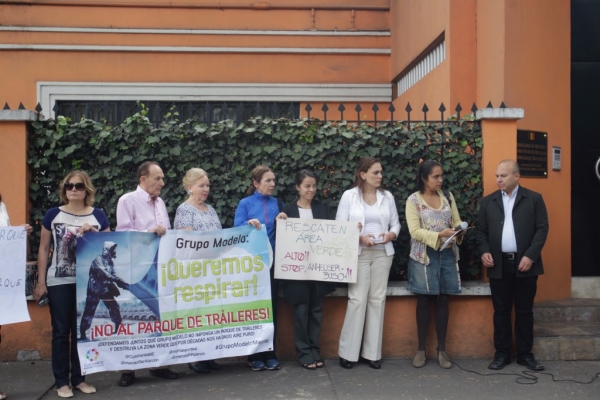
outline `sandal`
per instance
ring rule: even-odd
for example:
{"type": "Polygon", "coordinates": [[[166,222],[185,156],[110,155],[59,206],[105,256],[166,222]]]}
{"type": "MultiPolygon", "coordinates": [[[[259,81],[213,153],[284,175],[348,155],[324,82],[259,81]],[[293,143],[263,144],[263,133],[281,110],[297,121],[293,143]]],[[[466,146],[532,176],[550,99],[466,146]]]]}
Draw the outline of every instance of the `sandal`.
{"type": "Polygon", "coordinates": [[[313,363],[309,363],[301,364],[302,367],[309,370],[316,370],[317,368],[317,366],[315,362],[311,362],[313,363]]]}
{"type": "Polygon", "coordinates": [[[0,400],[6,399],[6,397],[7,397],[5,393],[0,391],[0,400]]]}
{"type": "Polygon", "coordinates": [[[320,360],[316,360],[315,363],[317,368],[322,368],[326,365],[325,364],[323,359],[318,359],[320,360]]]}

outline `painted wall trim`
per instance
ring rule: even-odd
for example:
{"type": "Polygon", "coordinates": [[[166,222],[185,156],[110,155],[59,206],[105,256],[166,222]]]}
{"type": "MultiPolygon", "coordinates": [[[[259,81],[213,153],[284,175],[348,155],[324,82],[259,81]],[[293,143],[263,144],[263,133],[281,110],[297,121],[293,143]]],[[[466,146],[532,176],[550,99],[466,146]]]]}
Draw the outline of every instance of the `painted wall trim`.
{"type": "Polygon", "coordinates": [[[355,4],[333,5],[303,2],[293,3],[286,2],[280,3],[277,2],[235,3],[208,1],[209,2],[189,1],[178,2],[168,1],[139,1],[113,0],[111,1],[89,0],[7,0],[1,2],[1,4],[18,6],[58,6],[81,7],[112,7],[135,8],[147,8],[192,9],[211,9],[220,10],[229,9],[252,10],[292,10],[296,11],[301,10],[323,10],[346,11],[357,10],[366,11],[387,12],[391,9],[389,5],[375,5],[355,4]]]}
{"type": "Polygon", "coordinates": [[[0,31],[29,32],[71,33],[100,33],[123,34],[165,34],[188,35],[234,35],[257,36],[360,36],[391,36],[390,31],[286,31],[264,30],[212,30],[190,29],[159,29],[137,28],[95,28],[73,27],[42,27],[0,26],[0,31]]]}
{"type": "Polygon", "coordinates": [[[29,110],[0,110],[0,121],[33,121],[37,120],[37,112],[29,110]]]}
{"type": "Polygon", "coordinates": [[[368,55],[378,54],[387,55],[391,54],[391,49],[355,48],[279,48],[275,47],[271,48],[231,47],[201,47],[179,46],[114,46],[92,45],[69,45],[25,44],[0,44],[0,50],[18,50],[41,51],[71,51],[94,52],[149,52],[172,53],[272,53],[295,54],[345,54],[368,55]]]}
{"type": "Polygon", "coordinates": [[[281,101],[288,102],[292,101],[303,102],[391,102],[391,84],[322,84],[318,83],[298,84],[290,84],[274,83],[270,84],[246,83],[131,83],[109,82],[49,82],[39,81],[37,85],[37,100],[41,105],[44,115],[48,116],[53,115],[48,111],[53,108],[56,101],[65,100],[80,101],[107,101],[111,100],[130,101],[142,100],[151,101],[281,101]]]}
{"type": "Polygon", "coordinates": [[[486,119],[499,119],[516,120],[524,118],[524,109],[520,108],[486,108],[477,110],[475,115],[477,120],[486,119]]]}
{"type": "Polygon", "coordinates": [[[398,97],[407,91],[416,84],[438,66],[445,60],[445,41],[443,38],[441,42],[428,52],[419,56],[415,61],[419,60],[418,62],[403,74],[401,74],[401,78],[397,81],[397,95],[398,97]]]}

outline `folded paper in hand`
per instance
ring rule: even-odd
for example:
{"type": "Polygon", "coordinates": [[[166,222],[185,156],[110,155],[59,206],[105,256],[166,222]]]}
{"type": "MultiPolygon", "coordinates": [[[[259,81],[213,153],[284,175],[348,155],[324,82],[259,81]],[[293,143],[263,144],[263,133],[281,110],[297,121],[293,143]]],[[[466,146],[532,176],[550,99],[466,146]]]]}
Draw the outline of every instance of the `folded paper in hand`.
{"type": "Polygon", "coordinates": [[[440,250],[441,251],[445,249],[451,244],[453,240],[456,236],[461,234],[469,229],[473,228],[472,227],[468,227],[456,231],[453,235],[446,240],[441,247],[440,250]]]}

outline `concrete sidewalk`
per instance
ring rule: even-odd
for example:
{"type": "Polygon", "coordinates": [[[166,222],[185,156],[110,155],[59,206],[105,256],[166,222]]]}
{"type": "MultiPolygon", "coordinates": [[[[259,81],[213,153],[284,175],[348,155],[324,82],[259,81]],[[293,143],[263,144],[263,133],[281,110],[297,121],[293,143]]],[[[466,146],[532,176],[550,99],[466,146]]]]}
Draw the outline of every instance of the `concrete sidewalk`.
{"type": "MultiPolygon", "coordinates": [[[[244,363],[237,361],[222,362],[223,370],[204,375],[195,373],[182,364],[173,367],[180,375],[180,379],[169,381],[149,376],[148,370],[138,370],[135,384],[127,388],[118,387],[116,383],[120,375],[116,372],[99,373],[88,376],[87,381],[98,388],[98,392],[91,397],[75,390],[75,398],[127,400],[132,399],[317,399],[499,399],[600,399],[600,377],[588,385],[569,382],[553,382],[551,376],[536,374],[540,380],[531,386],[516,383],[517,376],[504,374],[521,374],[526,369],[514,363],[508,366],[498,374],[482,376],[463,371],[455,365],[449,370],[442,370],[434,360],[429,360],[423,369],[414,369],[409,359],[383,359],[381,370],[373,370],[365,364],[356,364],[352,370],[341,369],[337,359],[326,360],[326,368],[310,371],[302,368],[295,362],[283,362],[281,371],[252,372],[244,363]]],[[[0,363],[0,389],[8,394],[8,400],[59,399],[53,387],[53,380],[49,361],[0,363]]],[[[546,373],[553,373],[555,379],[571,379],[589,382],[600,370],[600,361],[546,361],[546,373]]],[[[483,359],[454,360],[463,368],[486,374],[493,373],[486,368],[490,360],[483,359]]]]}

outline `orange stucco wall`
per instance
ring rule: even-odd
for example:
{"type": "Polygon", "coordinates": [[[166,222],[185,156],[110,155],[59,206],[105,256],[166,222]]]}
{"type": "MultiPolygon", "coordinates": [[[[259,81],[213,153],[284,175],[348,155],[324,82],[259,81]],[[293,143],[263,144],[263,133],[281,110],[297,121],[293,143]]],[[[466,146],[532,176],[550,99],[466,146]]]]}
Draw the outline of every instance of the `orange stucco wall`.
{"type": "MultiPolygon", "coordinates": [[[[430,109],[437,110],[443,101],[447,111],[444,116],[454,114],[456,106],[460,103],[463,110],[462,115],[469,112],[472,104],[475,100],[476,86],[477,61],[476,0],[438,0],[425,3],[416,1],[392,2],[390,13],[392,17],[392,78],[396,77],[437,38],[443,34],[446,46],[445,61],[434,69],[413,87],[394,100],[394,105],[403,109],[409,101],[413,109],[420,110],[425,102],[430,109]]],[[[432,115],[439,120],[439,113],[435,112],[432,115]]],[[[418,113],[416,118],[420,118],[422,114],[418,113]]]]}
{"type": "MultiPolygon", "coordinates": [[[[390,10],[392,35],[391,44],[392,48],[391,69],[391,80],[400,73],[439,36],[447,30],[449,23],[449,2],[445,0],[434,0],[426,3],[418,0],[392,1],[390,10]]],[[[421,111],[423,104],[427,104],[429,109],[437,110],[443,101],[447,109],[453,109],[454,105],[450,108],[450,88],[447,84],[450,80],[450,72],[449,63],[443,63],[434,69],[418,83],[403,94],[398,98],[394,99],[394,104],[397,109],[404,110],[409,102],[412,108],[411,119],[422,119],[423,115],[421,111]]],[[[439,119],[438,111],[434,111],[429,114],[428,119],[439,119]]],[[[402,119],[406,119],[406,113],[402,111],[402,119]]]]}
{"type": "Polygon", "coordinates": [[[399,73],[448,27],[449,0],[429,0],[425,2],[421,0],[390,1],[390,13],[392,36],[392,57],[391,62],[392,78],[399,73]]]}
{"type": "MultiPolygon", "coordinates": [[[[505,98],[505,52],[508,45],[505,41],[505,34],[506,24],[504,12],[504,0],[495,1],[477,0],[477,43],[476,52],[477,68],[476,81],[477,85],[476,102],[481,109],[490,101],[497,107],[505,98]]],[[[509,107],[520,107],[520,104],[509,103],[509,107]]]]}
{"type": "Polygon", "coordinates": [[[548,179],[522,179],[522,184],[543,194],[548,210],[550,226],[550,232],[543,252],[545,272],[539,282],[538,301],[569,297],[571,293],[570,281],[571,275],[571,242],[568,235],[571,231],[571,173],[570,56],[570,2],[559,0],[507,0],[506,5],[506,27],[506,49],[505,72],[506,79],[505,98],[508,104],[516,104],[525,109],[525,117],[516,124],[519,129],[548,132],[548,159],[551,160],[551,146],[562,147],[562,171],[548,170],[548,179]]]}
{"type": "MultiPolygon", "coordinates": [[[[351,5],[357,7],[352,20],[352,8],[345,0],[324,0],[316,4],[294,0],[276,0],[268,11],[231,6],[239,0],[221,0],[222,9],[194,8],[194,0],[180,0],[175,7],[162,0],[98,0],[81,7],[68,0],[53,0],[51,6],[0,5],[0,26],[256,30],[307,31],[313,29],[391,31],[393,36],[351,37],[347,36],[206,35],[142,33],[137,34],[0,31],[0,44],[37,44],[305,48],[391,48],[392,54],[368,54],[358,55],[314,54],[184,53],[0,50],[0,104],[9,103],[13,109],[22,101],[30,110],[35,106],[37,81],[120,82],[325,83],[388,83],[443,32],[446,40],[446,60],[394,102],[399,113],[410,100],[414,119],[419,118],[422,105],[426,101],[431,110],[428,118],[436,117],[439,104],[443,101],[450,115],[459,100],[466,114],[474,101],[482,108],[490,99],[495,107],[503,100],[508,106],[525,108],[525,118],[519,121],[484,121],[484,187],[487,194],[496,189],[493,176],[498,160],[516,155],[516,140],[511,136],[516,127],[549,132],[549,144],[563,147],[563,171],[551,172],[548,179],[522,179],[523,184],[544,194],[550,215],[551,231],[544,253],[547,274],[541,277],[537,300],[568,297],[570,290],[570,243],[561,239],[570,229],[570,190],[569,39],[569,2],[558,0],[400,0],[357,0],[351,5]]],[[[488,297],[465,296],[452,298],[448,343],[450,356],[486,357],[492,354],[492,307],[488,297]]],[[[0,122],[0,137],[15,144],[15,148],[0,147],[0,187],[14,224],[26,221],[27,181],[23,122],[0,122]]],[[[413,357],[416,346],[415,299],[411,297],[390,297],[386,306],[383,357],[413,357]]],[[[43,358],[50,358],[50,327],[48,310],[29,302],[32,322],[3,326],[0,359],[14,359],[19,349],[39,349],[43,358]]],[[[325,318],[321,342],[324,357],[336,357],[338,340],[346,308],[346,298],[330,297],[324,303],[325,318]]],[[[279,352],[283,358],[294,359],[291,308],[283,304],[280,310],[279,352]]],[[[432,324],[427,353],[435,354],[435,332],[432,324]]],[[[370,120],[371,110],[362,112],[370,120]]]]}
{"type": "MultiPolygon", "coordinates": [[[[478,15],[484,20],[478,23],[478,104],[482,105],[490,99],[496,107],[502,100],[510,107],[525,108],[525,117],[517,122],[517,128],[537,131],[548,132],[548,147],[562,146],[562,171],[548,171],[548,178],[521,178],[520,184],[543,194],[549,214],[550,231],[543,253],[545,274],[540,277],[536,301],[567,298],[571,292],[571,249],[570,240],[565,240],[565,232],[571,232],[570,215],[571,204],[569,195],[571,187],[570,154],[570,11],[570,3],[559,0],[531,0],[524,2],[516,0],[489,2],[483,0],[478,2],[478,15]],[[479,28],[484,24],[486,32],[479,28]]],[[[504,145],[497,144],[493,153],[507,154],[505,158],[517,156],[510,137],[504,145]]],[[[486,171],[483,179],[493,179],[493,171],[486,171]]],[[[485,163],[489,170],[494,166],[485,163]]],[[[484,147],[489,144],[484,139],[484,147]]],[[[548,151],[548,160],[552,156],[548,151]]]]}
{"type": "MultiPolygon", "coordinates": [[[[492,340],[492,321],[493,309],[489,298],[476,296],[453,296],[450,302],[450,317],[447,338],[447,347],[450,355],[460,355],[460,357],[489,357],[494,351],[492,340]]],[[[388,297],[386,304],[382,352],[383,357],[398,357],[413,358],[418,345],[415,313],[416,307],[416,297],[388,297]]],[[[342,325],[344,321],[347,299],[339,297],[329,297],[325,299],[323,310],[324,317],[320,343],[322,354],[326,358],[337,357],[338,343],[342,325]]],[[[282,301],[279,313],[278,350],[279,356],[288,359],[295,359],[295,350],[293,342],[293,308],[282,301]]],[[[435,324],[431,323],[428,334],[427,353],[432,358],[436,353],[437,339],[435,333],[435,324]]]]}
{"type": "Polygon", "coordinates": [[[389,54],[344,54],[326,53],[293,54],[294,49],[314,48],[388,50],[390,36],[310,36],[293,34],[308,31],[389,31],[389,4],[388,0],[356,1],[350,5],[340,0],[326,0],[313,4],[287,0],[268,2],[268,9],[251,9],[251,3],[232,1],[214,2],[213,8],[205,8],[207,1],[198,9],[199,2],[185,1],[175,3],[157,0],[127,2],[115,0],[88,2],[74,2],[67,0],[57,0],[45,5],[35,2],[29,6],[14,4],[0,6],[0,27],[52,27],[60,30],[39,32],[0,31],[0,45],[130,46],[185,47],[208,48],[201,52],[114,51],[109,48],[101,52],[77,50],[3,50],[0,59],[0,86],[2,90],[0,101],[7,102],[14,108],[21,102],[30,110],[36,106],[36,83],[40,81],[95,82],[252,83],[389,83],[389,54]],[[63,28],[115,28],[196,30],[196,33],[186,32],[170,33],[150,31],[132,33],[116,32],[65,32],[63,28]],[[209,48],[289,48],[290,53],[262,53],[214,52],[209,48]],[[244,31],[287,31],[285,35],[244,33],[244,31]],[[198,34],[197,30],[237,31],[233,34],[218,32],[198,34]],[[84,4],[93,6],[74,6],[84,4]]]}
{"type": "Polygon", "coordinates": [[[0,123],[0,194],[2,194],[2,200],[5,204],[12,224],[17,225],[25,223],[29,221],[27,206],[28,180],[26,159],[27,155],[27,123],[20,121],[5,121],[0,123]]]}
{"type": "MultiPolygon", "coordinates": [[[[450,302],[450,318],[447,337],[447,346],[450,356],[471,357],[489,357],[494,351],[492,340],[492,321],[493,309],[489,298],[476,296],[454,296],[450,302]]],[[[51,359],[51,329],[48,308],[40,308],[31,300],[28,307],[32,322],[1,326],[2,344],[0,348],[0,360],[14,360],[19,350],[39,350],[42,359],[51,359]]],[[[383,357],[413,357],[417,346],[416,319],[415,315],[416,305],[416,297],[388,297],[384,320],[383,357]]],[[[324,301],[323,311],[324,315],[320,344],[324,358],[337,357],[338,343],[346,309],[347,299],[342,297],[327,297],[324,301]]],[[[296,358],[293,340],[293,308],[280,300],[278,338],[278,354],[280,358],[291,360],[296,358]]],[[[432,322],[428,335],[427,352],[430,356],[435,355],[436,344],[435,326],[432,322]]]]}
{"type": "MultiPolygon", "coordinates": [[[[548,210],[551,229],[543,254],[546,274],[541,277],[536,301],[570,297],[571,255],[570,241],[564,239],[565,232],[571,232],[570,219],[570,27],[570,2],[560,0],[496,0],[450,1],[438,6],[430,13],[423,11],[424,3],[413,1],[392,3],[392,77],[396,75],[438,35],[445,31],[446,43],[446,60],[393,102],[402,109],[410,101],[413,109],[421,109],[423,102],[438,105],[441,99],[451,110],[459,100],[466,114],[474,101],[481,109],[490,102],[497,108],[503,100],[507,106],[525,109],[525,117],[518,121],[510,134],[490,139],[491,132],[484,133],[484,147],[492,150],[483,162],[485,193],[496,190],[494,175],[498,160],[516,157],[516,128],[548,132],[548,146],[562,146],[562,172],[550,171],[547,179],[521,178],[521,184],[543,194],[548,210]],[[395,22],[397,17],[403,22],[401,15],[414,20],[404,24],[395,22]],[[409,55],[399,55],[407,47],[409,55]],[[405,46],[405,41],[411,39],[412,45],[405,46]]],[[[487,123],[498,127],[501,122],[487,123]]]]}

